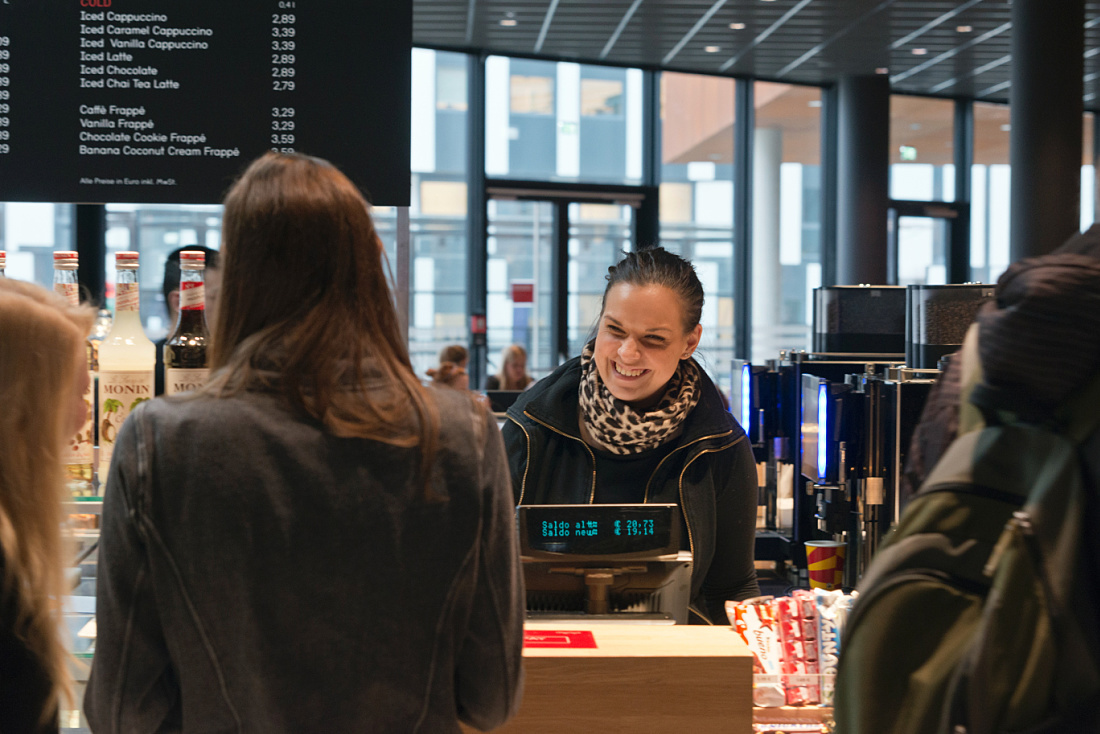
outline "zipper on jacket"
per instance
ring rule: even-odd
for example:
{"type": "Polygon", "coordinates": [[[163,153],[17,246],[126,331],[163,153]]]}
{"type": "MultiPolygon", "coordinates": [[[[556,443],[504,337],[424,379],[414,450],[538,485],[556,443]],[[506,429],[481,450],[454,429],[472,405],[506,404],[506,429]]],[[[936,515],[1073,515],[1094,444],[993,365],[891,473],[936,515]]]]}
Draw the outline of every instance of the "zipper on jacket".
{"type": "MultiPolygon", "coordinates": [[[[693,456],[688,460],[680,474],[678,482],[678,490],[680,505],[688,532],[689,538],[689,549],[692,555],[693,563],[695,558],[693,533],[691,524],[685,507],[683,491],[683,478],[687,470],[694,461],[705,454],[723,451],[737,444],[742,439],[739,439],[724,446],[712,449],[707,449],[699,452],[693,456]]],[[[720,436],[729,435],[732,431],[725,434],[720,434],[720,436]]]]}
{"type": "MultiPolygon", "coordinates": [[[[528,412],[524,410],[524,415],[539,424],[562,436],[569,438],[578,442],[583,446],[589,455],[591,461],[592,471],[590,495],[588,500],[588,504],[593,504],[596,486],[596,462],[594,454],[591,449],[581,438],[570,435],[540,420],[533,416],[528,412]]],[[[528,465],[525,469],[523,482],[521,486],[521,501],[525,491],[526,477],[530,459],[530,439],[526,431],[524,431],[528,438],[528,465]]]]}
{"type": "Polygon", "coordinates": [[[521,493],[516,505],[521,505],[524,498],[527,475],[529,469],[530,459],[530,435],[520,422],[509,416],[509,420],[516,424],[524,433],[526,441],[526,458],[523,475],[521,482],[521,493]]]}
{"type": "Polygon", "coordinates": [[[723,433],[705,436],[678,447],[665,456],[659,463],[652,473],[647,482],[643,500],[643,503],[648,503],[650,488],[653,479],[663,465],[669,458],[680,450],[687,448],[699,442],[711,439],[719,438],[730,435],[733,429],[723,433]]]}

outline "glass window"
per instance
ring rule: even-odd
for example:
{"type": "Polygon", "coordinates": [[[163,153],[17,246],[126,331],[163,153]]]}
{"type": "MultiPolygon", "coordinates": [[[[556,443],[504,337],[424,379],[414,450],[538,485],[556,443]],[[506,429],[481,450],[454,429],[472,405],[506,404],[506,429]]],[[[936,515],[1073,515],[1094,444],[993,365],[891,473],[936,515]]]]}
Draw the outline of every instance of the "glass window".
{"type": "Polygon", "coordinates": [[[437,54],[438,65],[436,71],[436,107],[440,110],[450,110],[467,111],[467,95],[465,57],[457,54],[437,54]]]}
{"type": "Polygon", "coordinates": [[[581,78],[581,116],[621,115],[623,102],[623,80],[581,78]]]}
{"type": "Polygon", "coordinates": [[[598,183],[639,184],[642,178],[642,74],[641,70],[491,56],[486,60],[486,174],[492,178],[598,183]]]}
{"type": "Polygon", "coordinates": [[[892,95],[890,106],[890,195],[892,199],[928,201],[955,201],[953,144],[954,138],[954,101],[902,95],[892,95]]]}
{"type": "Polygon", "coordinates": [[[554,111],[553,105],[554,99],[554,83],[552,78],[548,76],[533,76],[514,74],[510,77],[510,109],[513,114],[525,114],[552,115],[554,111]]]}
{"type": "Polygon", "coordinates": [[[810,349],[813,305],[813,289],[821,285],[821,90],[817,88],[764,82],[757,82],[754,89],[755,109],[753,198],[752,357],[754,362],[777,358],[780,349],[810,349]]]}
{"type": "Polygon", "coordinates": [[[6,277],[33,282],[52,288],[54,250],[75,249],[75,243],[73,230],[74,206],[70,204],[10,202],[0,204],[0,250],[7,251],[6,277]]]}
{"type": "Polygon", "coordinates": [[[692,261],[702,282],[706,298],[702,318],[703,332],[698,358],[711,375],[727,393],[734,341],[733,188],[733,130],[735,79],[665,72],[660,77],[661,116],[660,205],[660,237],[662,246],[692,261]]]}
{"type": "Polygon", "coordinates": [[[931,217],[899,216],[897,220],[898,284],[905,286],[916,284],[927,285],[939,285],[947,283],[946,265],[946,243],[949,236],[950,219],[931,217]]]}
{"type": "Polygon", "coordinates": [[[569,355],[579,355],[587,341],[594,337],[606,286],[608,269],[621,259],[624,252],[630,250],[633,239],[633,208],[625,204],[573,203],[569,204],[567,214],[569,221],[568,317],[567,334],[569,355]]]}
{"type": "Polygon", "coordinates": [[[972,166],[971,199],[971,279],[977,282],[993,283],[1011,262],[1009,238],[1010,196],[1010,109],[1008,105],[974,102],[974,158],[972,166]]]}
{"type": "MultiPolygon", "coordinates": [[[[462,54],[422,49],[413,49],[411,150],[413,174],[409,214],[410,238],[408,334],[410,356],[415,370],[420,376],[437,364],[438,355],[443,346],[455,343],[466,345],[469,340],[467,319],[466,148],[468,96],[467,57],[462,54]]],[[[379,234],[385,244],[390,266],[396,274],[396,207],[376,207],[374,212],[379,234]]]]}
{"type": "Polygon", "coordinates": [[[496,374],[502,349],[512,343],[521,344],[528,353],[528,372],[538,378],[550,373],[558,364],[551,350],[554,232],[554,204],[549,201],[490,199],[487,205],[488,210],[487,321],[488,364],[487,374],[496,374]]]}

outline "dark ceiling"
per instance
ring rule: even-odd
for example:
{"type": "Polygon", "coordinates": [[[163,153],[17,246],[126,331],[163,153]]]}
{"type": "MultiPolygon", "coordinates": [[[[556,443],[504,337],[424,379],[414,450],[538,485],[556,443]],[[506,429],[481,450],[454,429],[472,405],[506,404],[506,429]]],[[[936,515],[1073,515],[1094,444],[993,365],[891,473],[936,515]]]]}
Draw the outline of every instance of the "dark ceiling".
{"type": "MultiPolygon", "coordinates": [[[[969,98],[1007,103],[1011,63],[1011,5],[1009,0],[936,1],[932,0],[414,0],[414,43],[419,46],[464,51],[484,50],[492,53],[758,78],[792,83],[825,84],[847,74],[889,73],[895,92],[969,98]]],[[[1084,103],[1089,110],[1100,106],[1100,2],[1086,1],[1084,103]]]]}

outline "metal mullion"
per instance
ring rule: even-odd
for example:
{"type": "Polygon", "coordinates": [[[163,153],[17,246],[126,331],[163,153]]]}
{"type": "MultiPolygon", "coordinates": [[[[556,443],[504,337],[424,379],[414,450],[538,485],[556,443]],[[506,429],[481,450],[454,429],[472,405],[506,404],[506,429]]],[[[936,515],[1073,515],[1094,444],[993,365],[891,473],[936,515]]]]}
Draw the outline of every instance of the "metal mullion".
{"type": "Polygon", "coordinates": [[[568,339],[568,309],[569,225],[568,209],[570,202],[566,200],[558,200],[551,203],[554,209],[552,237],[553,241],[552,267],[551,352],[553,361],[552,368],[569,358],[568,339]]]}
{"type": "Polygon", "coordinates": [[[734,140],[734,193],[733,210],[734,216],[733,237],[734,243],[733,272],[735,313],[734,353],[737,358],[749,359],[751,354],[752,250],[751,243],[752,221],[752,193],[754,104],[752,82],[739,80],[735,84],[734,105],[735,109],[734,140]]]}
{"type": "Polygon", "coordinates": [[[822,89],[821,142],[821,243],[820,247],[821,281],[823,286],[837,285],[837,198],[838,108],[838,88],[834,85],[822,89]]]}
{"type": "Polygon", "coordinates": [[[949,250],[947,254],[947,283],[962,283],[971,280],[970,267],[970,212],[974,142],[973,100],[956,100],[954,110],[954,134],[955,200],[958,216],[950,224],[949,250]]]}
{"type": "MultiPolygon", "coordinates": [[[[487,201],[485,166],[485,105],[486,101],[485,54],[467,56],[468,111],[467,116],[467,311],[470,319],[476,316],[484,317],[487,312],[487,201]]],[[[471,386],[480,386],[484,383],[487,355],[486,335],[475,336],[472,332],[469,337],[470,358],[468,365],[471,386]]]]}

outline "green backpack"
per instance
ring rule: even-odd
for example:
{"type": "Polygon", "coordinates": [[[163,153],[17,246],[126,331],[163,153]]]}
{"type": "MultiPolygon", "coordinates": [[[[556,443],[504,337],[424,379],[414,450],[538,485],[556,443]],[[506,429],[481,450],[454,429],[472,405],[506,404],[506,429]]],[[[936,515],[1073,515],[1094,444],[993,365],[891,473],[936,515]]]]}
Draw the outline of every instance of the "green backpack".
{"type": "Polygon", "coordinates": [[[858,597],[843,633],[835,690],[836,734],[990,734],[997,732],[1100,731],[1100,594],[1095,565],[1100,530],[1087,521],[1096,497],[1080,448],[1100,423],[1100,381],[1098,377],[1057,411],[1026,421],[1003,408],[1013,401],[982,384],[976,387],[970,401],[981,408],[987,426],[958,437],[935,467],[860,580],[858,597]]]}

